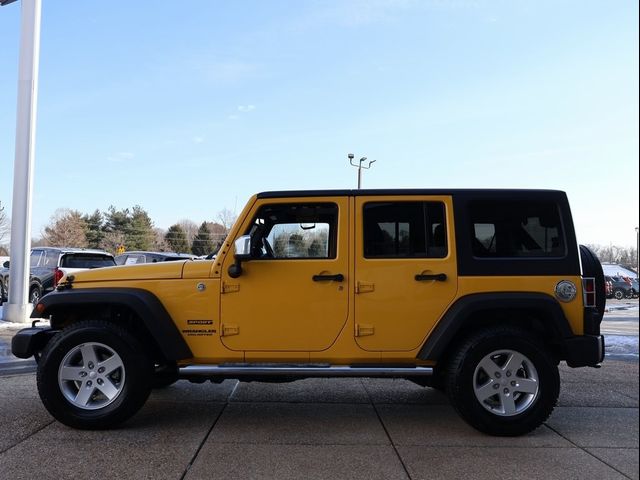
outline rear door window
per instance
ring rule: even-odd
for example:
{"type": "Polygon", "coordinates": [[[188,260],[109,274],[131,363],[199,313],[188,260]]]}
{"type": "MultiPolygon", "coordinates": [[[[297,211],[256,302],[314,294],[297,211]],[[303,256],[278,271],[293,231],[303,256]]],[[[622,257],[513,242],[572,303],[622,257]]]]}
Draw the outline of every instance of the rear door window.
{"type": "Polygon", "coordinates": [[[444,204],[440,202],[372,202],[364,204],[363,217],[363,224],[364,254],[365,258],[443,258],[447,256],[447,245],[444,204]]]}

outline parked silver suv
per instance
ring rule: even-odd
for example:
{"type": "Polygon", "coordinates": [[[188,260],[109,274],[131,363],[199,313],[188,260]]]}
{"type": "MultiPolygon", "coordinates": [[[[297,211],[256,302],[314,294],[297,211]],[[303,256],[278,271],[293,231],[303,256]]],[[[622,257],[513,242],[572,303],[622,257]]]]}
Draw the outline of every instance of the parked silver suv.
{"type": "MultiPolygon", "coordinates": [[[[31,250],[30,259],[29,297],[29,302],[34,304],[44,295],[52,291],[63,276],[76,271],[117,265],[112,254],[101,250],[59,247],[38,247],[31,250]]],[[[0,303],[6,301],[8,297],[10,267],[7,260],[0,271],[0,303]]]]}

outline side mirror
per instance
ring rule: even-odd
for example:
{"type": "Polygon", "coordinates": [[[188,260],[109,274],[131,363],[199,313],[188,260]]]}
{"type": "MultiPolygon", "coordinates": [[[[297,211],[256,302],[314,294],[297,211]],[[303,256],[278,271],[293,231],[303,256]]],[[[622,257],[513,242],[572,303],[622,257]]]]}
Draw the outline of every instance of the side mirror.
{"type": "Polygon", "coordinates": [[[249,260],[251,257],[251,239],[250,235],[243,235],[237,239],[234,243],[234,257],[236,260],[243,261],[249,260]]]}
{"type": "Polygon", "coordinates": [[[5,268],[9,268],[10,262],[11,261],[6,261],[3,263],[3,267],[5,268]]]}
{"type": "Polygon", "coordinates": [[[242,261],[248,261],[251,257],[251,239],[250,235],[243,235],[234,242],[234,253],[235,263],[230,266],[228,270],[228,273],[231,278],[238,278],[242,273],[242,269],[241,265],[242,261]]]}

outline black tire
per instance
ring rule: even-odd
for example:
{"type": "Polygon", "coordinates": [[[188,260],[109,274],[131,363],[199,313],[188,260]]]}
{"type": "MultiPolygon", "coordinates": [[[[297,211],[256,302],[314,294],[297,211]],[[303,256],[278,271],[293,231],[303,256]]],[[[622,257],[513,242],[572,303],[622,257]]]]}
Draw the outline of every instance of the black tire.
{"type": "Polygon", "coordinates": [[[446,385],[449,398],[453,406],[465,421],[478,430],[491,435],[502,436],[514,436],[523,435],[536,429],[550,416],[557,402],[560,386],[558,369],[550,354],[539,344],[535,337],[525,331],[507,327],[491,327],[478,332],[461,343],[452,358],[447,371],[446,385]],[[524,357],[525,361],[512,372],[499,366],[501,358],[509,358],[509,352],[514,352],[524,357]],[[497,366],[492,374],[499,378],[487,378],[486,383],[480,381],[486,371],[481,367],[492,354],[496,354],[490,364],[497,366]],[[535,388],[535,393],[522,393],[518,390],[525,381],[529,388],[535,388]],[[507,412],[509,396],[514,408],[513,412],[507,412]],[[488,396],[483,402],[475,395],[488,396]],[[505,412],[499,412],[503,405],[505,412]],[[489,387],[496,388],[495,393],[489,387]]]}
{"type": "Polygon", "coordinates": [[[47,410],[60,422],[71,427],[82,429],[103,429],[112,427],[130,418],[143,406],[149,395],[153,373],[153,363],[149,358],[143,345],[126,329],[108,322],[99,320],[87,320],[69,326],[51,340],[43,351],[37,370],[37,384],[40,397],[47,410]],[[65,378],[62,373],[65,369],[69,372],[77,370],[78,380],[65,378]],[[93,353],[85,357],[85,349],[93,353]],[[95,358],[95,364],[85,358],[95,358]],[[114,371],[109,368],[114,365],[118,365],[114,371]],[[104,364],[109,371],[105,373],[104,364]]]}
{"type": "Polygon", "coordinates": [[[151,389],[162,389],[168,387],[176,382],[179,378],[177,368],[176,366],[162,366],[156,368],[153,377],[151,384],[151,389]]]}
{"type": "Polygon", "coordinates": [[[614,292],[614,298],[618,300],[623,300],[626,296],[626,294],[624,290],[620,289],[615,289],[614,292]]]}
{"type": "Polygon", "coordinates": [[[30,291],[29,292],[29,303],[36,305],[42,296],[41,288],[36,285],[36,286],[31,287],[30,291]]]}

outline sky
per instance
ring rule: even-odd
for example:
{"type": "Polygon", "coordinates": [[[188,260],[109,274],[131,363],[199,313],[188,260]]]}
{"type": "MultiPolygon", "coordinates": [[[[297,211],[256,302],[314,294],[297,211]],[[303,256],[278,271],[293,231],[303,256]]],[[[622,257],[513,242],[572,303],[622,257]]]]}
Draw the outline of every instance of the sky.
{"type": "MultiPolygon", "coordinates": [[[[57,208],[77,209],[83,213],[139,205],[148,211],[156,226],[166,228],[180,220],[212,221],[223,208],[238,212],[253,193],[269,190],[356,188],[357,169],[349,166],[347,154],[377,160],[363,175],[363,188],[539,188],[564,190],[569,196],[579,243],[635,246],[638,221],[638,76],[638,1],[628,0],[603,1],[435,0],[329,0],[147,1],[43,0],[32,237],[37,238],[57,208]]],[[[0,201],[10,215],[12,198],[20,18],[20,1],[0,9],[0,201]]]]}

